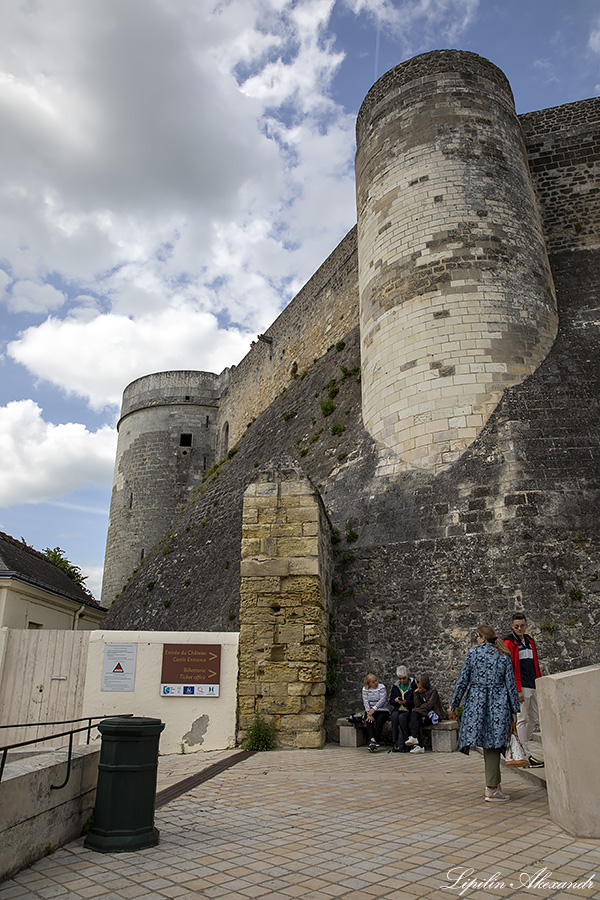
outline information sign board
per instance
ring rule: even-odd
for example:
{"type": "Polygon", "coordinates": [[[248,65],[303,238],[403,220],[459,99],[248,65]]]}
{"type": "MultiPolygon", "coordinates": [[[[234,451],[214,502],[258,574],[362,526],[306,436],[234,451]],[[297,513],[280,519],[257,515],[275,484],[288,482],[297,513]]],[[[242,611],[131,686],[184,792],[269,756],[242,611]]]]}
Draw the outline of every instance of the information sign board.
{"type": "Polygon", "coordinates": [[[104,654],[101,685],[101,691],[120,692],[134,692],[137,651],[137,643],[105,643],[104,648],[104,654]]]}
{"type": "Polygon", "coordinates": [[[164,644],[163,649],[163,658],[160,691],[161,696],[210,697],[218,697],[220,689],[220,677],[221,645],[195,644],[164,644]]]}

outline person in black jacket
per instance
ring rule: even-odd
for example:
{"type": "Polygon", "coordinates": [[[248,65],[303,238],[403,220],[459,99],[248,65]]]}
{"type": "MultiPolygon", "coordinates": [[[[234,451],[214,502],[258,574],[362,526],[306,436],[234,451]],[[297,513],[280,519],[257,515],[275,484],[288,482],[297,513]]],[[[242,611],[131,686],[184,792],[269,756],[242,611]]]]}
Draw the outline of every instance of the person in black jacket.
{"type": "Polygon", "coordinates": [[[407,666],[399,666],[396,671],[399,680],[392,685],[389,701],[391,711],[392,745],[392,752],[410,752],[405,743],[409,735],[409,722],[410,714],[413,708],[413,694],[417,684],[410,676],[407,666]]]}
{"type": "Polygon", "coordinates": [[[412,753],[420,753],[424,752],[422,727],[426,723],[435,724],[444,717],[444,713],[438,691],[431,687],[430,678],[426,673],[417,676],[416,685],[413,696],[413,706],[408,723],[410,736],[406,741],[406,745],[412,753]]]}

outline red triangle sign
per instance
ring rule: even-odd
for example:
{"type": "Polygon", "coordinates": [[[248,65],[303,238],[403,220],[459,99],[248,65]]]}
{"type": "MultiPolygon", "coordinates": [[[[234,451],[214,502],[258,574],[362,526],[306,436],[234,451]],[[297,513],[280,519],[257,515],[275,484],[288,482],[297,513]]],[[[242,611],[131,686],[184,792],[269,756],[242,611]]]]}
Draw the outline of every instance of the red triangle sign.
{"type": "Polygon", "coordinates": [[[124,671],[120,663],[117,663],[117,664],[113,670],[113,673],[118,672],[122,672],[124,671]]]}

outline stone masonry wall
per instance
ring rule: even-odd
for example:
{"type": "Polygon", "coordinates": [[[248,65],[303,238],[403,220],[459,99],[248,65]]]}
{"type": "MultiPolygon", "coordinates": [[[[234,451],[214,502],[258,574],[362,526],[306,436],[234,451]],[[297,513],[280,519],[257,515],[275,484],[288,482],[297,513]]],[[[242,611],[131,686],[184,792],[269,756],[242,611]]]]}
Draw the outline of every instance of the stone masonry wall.
{"type": "MultiPolygon", "coordinates": [[[[220,436],[226,430],[229,436],[228,445],[233,446],[245,432],[248,424],[273,401],[290,382],[296,373],[300,373],[326,352],[329,347],[343,338],[358,321],[358,285],[356,243],[356,228],[353,228],[265,333],[272,343],[266,343],[259,340],[239,365],[230,371],[231,383],[221,399],[220,421],[220,436]]],[[[221,441],[219,451],[222,456],[228,448],[221,441]]]]}
{"type": "Polygon", "coordinates": [[[105,558],[102,598],[103,605],[109,605],[150,550],[166,533],[179,505],[187,501],[190,490],[214,462],[214,457],[219,395],[222,379],[209,373],[188,371],[158,373],[138,379],[127,387],[124,393],[121,419],[118,425],[118,439],[105,558]]]}
{"type": "Polygon", "coordinates": [[[382,77],[365,99],[358,118],[356,167],[363,407],[365,425],[374,438],[399,454],[405,463],[439,472],[458,459],[479,433],[507,387],[529,375],[545,357],[557,332],[555,297],[538,212],[528,172],[524,144],[509,86],[503,74],[485,59],[462,51],[435,51],[399,65],[382,77]]]}
{"type": "Polygon", "coordinates": [[[592,249],[600,246],[600,142],[598,134],[598,124],[600,120],[600,97],[521,115],[520,120],[526,141],[529,163],[534,186],[541,209],[545,235],[549,253],[565,250],[592,249]]]}
{"type": "MultiPolygon", "coordinates": [[[[339,348],[333,336],[323,343],[336,347],[313,363],[317,350],[305,343],[310,365],[306,377],[294,379],[279,359],[278,379],[269,382],[271,359],[253,362],[268,345],[257,345],[231,374],[232,386],[225,402],[230,413],[238,393],[245,405],[241,428],[251,419],[249,402],[263,379],[270,383],[260,395],[263,404],[272,390],[277,395],[245,432],[237,453],[209,474],[107,616],[106,627],[169,630],[238,629],[240,594],[241,509],[245,489],[268,460],[295,455],[320,494],[335,532],[328,654],[338,693],[328,697],[326,719],[335,738],[335,719],[360,707],[360,688],[367,671],[375,671],[389,688],[397,664],[406,663],[413,672],[427,670],[447,701],[477,624],[488,622],[505,635],[514,609],[525,609],[546,674],[597,663],[600,644],[600,308],[600,250],[589,244],[598,233],[597,179],[588,161],[575,162],[578,147],[600,113],[597,100],[522,116],[545,233],[555,248],[550,257],[559,310],[559,333],[547,356],[532,374],[502,391],[502,398],[470,447],[443,471],[385,469],[382,448],[362,425],[360,335],[356,320],[356,256],[352,231],[329,260],[338,260],[319,285],[314,278],[303,309],[292,303],[275,324],[291,342],[309,330],[317,342],[320,313],[339,310],[338,328],[351,319],[339,348]],[[337,302],[333,280],[331,302],[322,299],[337,271],[352,314],[337,302]]],[[[293,633],[279,630],[297,624],[290,611],[305,611],[324,625],[326,616],[313,576],[281,573],[265,577],[260,565],[280,563],[273,550],[274,532],[246,535],[272,544],[247,544],[243,565],[258,566],[242,578],[241,585],[249,639],[262,640],[261,651],[241,659],[244,679],[240,724],[243,731],[256,707],[275,722],[288,701],[304,699],[290,716],[320,716],[320,694],[298,674],[322,663],[324,644],[311,644],[309,631],[297,646],[318,658],[311,660],[291,658],[293,633]]],[[[243,527],[292,525],[258,520],[243,527]]]]}
{"type": "MultiPolygon", "coordinates": [[[[346,236],[266,332],[273,344],[258,341],[238,366],[222,373],[223,385],[229,384],[222,398],[219,419],[220,431],[228,432],[227,447],[219,440],[218,451],[220,456],[245,433],[246,427],[289,383],[295,370],[300,373],[333,344],[342,339],[358,321],[358,277],[357,232],[356,226],[346,236]]],[[[600,145],[596,138],[600,99],[594,98],[519,116],[518,120],[524,133],[531,176],[543,219],[543,229],[550,251],[597,246],[600,236],[598,229],[600,198],[598,163],[600,145]],[[564,211],[568,199],[569,213],[564,211]]],[[[429,336],[446,323],[443,315],[446,311],[442,304],[427,328],[429,336]]],[[[438,195],[427,182],[419,182],[410,189],[434,198],[438,195]]],[[[438,380],[449,377],[438,373],[445,370],[445,361],[432,356],[433,374],[438,380]]],[[[503,74],[497,69],[498,89],[510,94],[510,88],[503,74]]],[[[438,63],[429,59],[430,77],[444,68],[442,56],[438,63]]],[[[376,101],[384,89],[378,82],[369,93],[376,101]]],[[[442,266],[442,279],[447,278],[451,266],[442,266]]],[[[498,382],[505,388],[508,373],[504,372],[498,382]]],[[[419,66],[418,57],[404,66],[419,66]]],[[[489,70],[489,62],[482,60],[483,69],[489,70]]],[[[469,293],[465,289],[465,303],[469,303],[469,293]]],[[[480,427],[472,422],[465,427],[480,427]]],[[[491,364],[502,364],[495,358],[491,364]]]]}
{"type": "Polygon", "coordinates": [[[320,496],[298,466],[289,460],[266,466],[245,492],[243,505],[238,700],[239,724],[238,741],[243,741],[256,713],[275,725],[277,746],[281,748],[321,748],[324,742],[325,684],[328,622],[327,613],[330,579],[331,530],[320,496]]]}
{"type": "MultiPolygon", "coordinates": [[[[338,543],[332,613],[336,623],[331,638],[340,658],[341,693],[330,702],[328,719],[331,727],[337,717],[360,706],[359,688],[366,671],[375,671],[389,688],[397,664],[429,673],[447,703],[476,626],[485,622],[493,625],[503,637],[509,630],[513,610],[525,610],[545,674],[597,663],[600,641],[600,415],[600,250],[556,253],[551,259],[559,304],[560,328],[554,346],[538,370],[521,384],[509,388],[477,440],[450,469],[436,475],[417,471],[389,478],[369,478],[368,466],[347,468],[343,498],[335,498],[357,536],[351,544],[338,543]]],[[[340,518],[329,512],[335,526],[340,518]]]]}

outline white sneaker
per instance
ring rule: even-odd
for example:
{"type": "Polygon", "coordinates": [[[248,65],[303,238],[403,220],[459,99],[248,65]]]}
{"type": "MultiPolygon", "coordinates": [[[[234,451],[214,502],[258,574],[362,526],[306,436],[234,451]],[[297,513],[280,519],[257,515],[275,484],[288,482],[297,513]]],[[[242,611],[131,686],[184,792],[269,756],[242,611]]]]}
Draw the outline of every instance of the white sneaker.
{"type": "Polygon", "coordinates": [[[417,745],[413,747],[413,749],[409,751],[409,752],[413,754],[420,753],[424,753],[425,751],[424,747],[422,747],[417,744],[417,745]]]}
{"type": "Polygon", "coordinates": [[[405,742],[406,747],[407,746],[411,746],[418,745],[419,743],[418,738],[413,736],[410,736],[405,742]]]}
{"type": "Polygon", "coordinates": [[[486,787],[485,801],[490,802],[505,802],[510,800],[510,795],[503,793],[500,788],[492,789],[486,787]]]}

